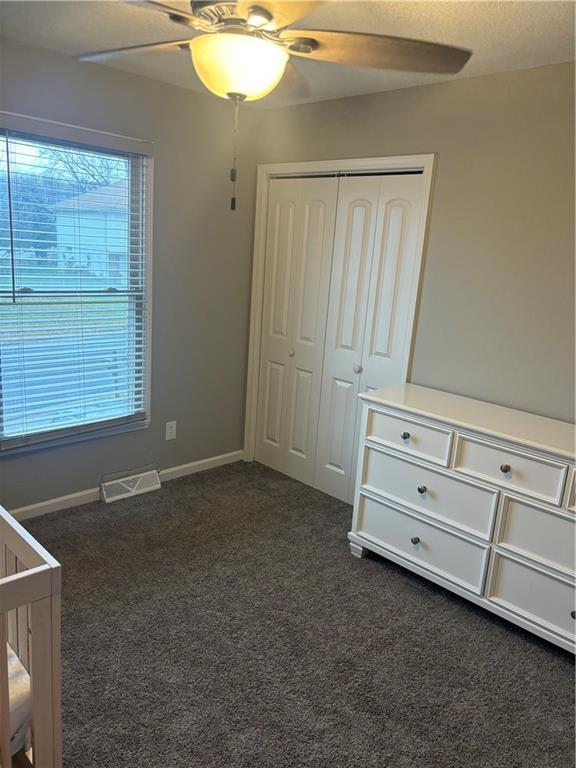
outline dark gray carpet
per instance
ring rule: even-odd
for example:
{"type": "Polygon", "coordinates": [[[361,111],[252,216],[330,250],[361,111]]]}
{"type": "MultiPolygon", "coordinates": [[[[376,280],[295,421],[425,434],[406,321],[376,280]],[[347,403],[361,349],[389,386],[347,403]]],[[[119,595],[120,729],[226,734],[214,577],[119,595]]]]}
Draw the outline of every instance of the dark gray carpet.
{"type": "Polygon", "coordinates": [[[31,520],[28,527],[63,564],[64,751],[66,768],[304,768],[569,768],[573,767],[573,657],[377,556],[358,561],[350,556],[346,538],[351,511],[348,506],[263,467],[239,463],[166,484],[161,491],[110,505],[93,504],[31,520]]]}

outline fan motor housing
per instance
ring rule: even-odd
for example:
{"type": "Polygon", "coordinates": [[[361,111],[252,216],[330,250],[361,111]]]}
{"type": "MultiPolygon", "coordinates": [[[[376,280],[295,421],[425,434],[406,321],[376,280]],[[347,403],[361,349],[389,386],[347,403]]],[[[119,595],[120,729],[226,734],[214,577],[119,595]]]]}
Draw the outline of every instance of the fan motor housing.
{"type": "Polygon", "coordinates": [[[230,19],[237,19],[239,18],[235,2],[224,2],[217,0],[192,0],[191,4],[192,14],[197,17],[211,24],[219,24],[230,19]]]}

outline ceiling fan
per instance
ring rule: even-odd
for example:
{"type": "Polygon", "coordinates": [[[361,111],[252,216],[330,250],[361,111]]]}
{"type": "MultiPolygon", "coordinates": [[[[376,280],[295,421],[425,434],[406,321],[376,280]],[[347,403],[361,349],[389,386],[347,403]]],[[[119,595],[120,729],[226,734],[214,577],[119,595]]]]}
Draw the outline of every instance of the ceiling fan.
{"type": "Polygon", "coordinates": [[[299,74],[289,63],[290,56],[364,67],[448,74],[459,73],[472,54],[468,50],[424,41],[381,35],[323,30],[295,29],[291,26],[321,3],[316,0],[190,0],[190,11],[171,6],[157,0],[121,0],[164,14],[173,22],[189,30],[187,38],[78,55],[81,61],[104,61],[123,55],[181,49],[190,53],[199,78],[211,92],[234,102],[234,160],[230,175],[232,186],[231,209],[236,210],[236,203],[238,107],[240,102],[261,99],[278,85],[286,71],[292,81],[298,84],[299,74]]]}
{"type": "Polygon", "coordinates": [[[190,30],[189,36],[181,39],[84,54],[77,57],[84,61],[102,61],[129,54],[180,49],[190,51],[196,71],[204,85],[216,95],[238,101],[261,99],[279,84],[291,56],[370,68],[450,74],[459,72],[472,54],[468,50],[425,41],[381,35],[323,30],[293,29],[292,25],[320,4],[314,0],[191,0],[189,12],[154,0],[126,0],[130,4],[140,6],[162,13],[175,23],[190,30]]]}

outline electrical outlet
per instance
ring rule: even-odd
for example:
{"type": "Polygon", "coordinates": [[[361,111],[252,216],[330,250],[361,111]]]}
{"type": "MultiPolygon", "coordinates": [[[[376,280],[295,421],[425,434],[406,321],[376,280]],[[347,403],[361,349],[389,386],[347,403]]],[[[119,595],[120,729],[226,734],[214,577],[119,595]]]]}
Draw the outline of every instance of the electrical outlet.
{"type": "Polygon", "coordinates": [[[177,429],[177,421],[170,421],[165,424],[165,441],[176,439],[177,429]]]}

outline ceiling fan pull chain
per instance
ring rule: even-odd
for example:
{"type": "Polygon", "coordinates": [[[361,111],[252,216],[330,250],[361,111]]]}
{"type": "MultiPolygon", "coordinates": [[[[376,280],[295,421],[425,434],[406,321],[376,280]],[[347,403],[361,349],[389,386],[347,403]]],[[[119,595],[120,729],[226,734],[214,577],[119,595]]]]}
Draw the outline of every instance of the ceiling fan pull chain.
{"type": "Polygon", "coordinates": [[[230,179],[232,183],[232,195],[230,203],[230,208],[232,211],[236,210],[236,192],[237,170],[238,144],[239,105],[242,98],[242,96],[238,94],[229,94],[229,98],[234,102],[234,118],[233,141],[233,164],[230,173],[230,179]]]}

